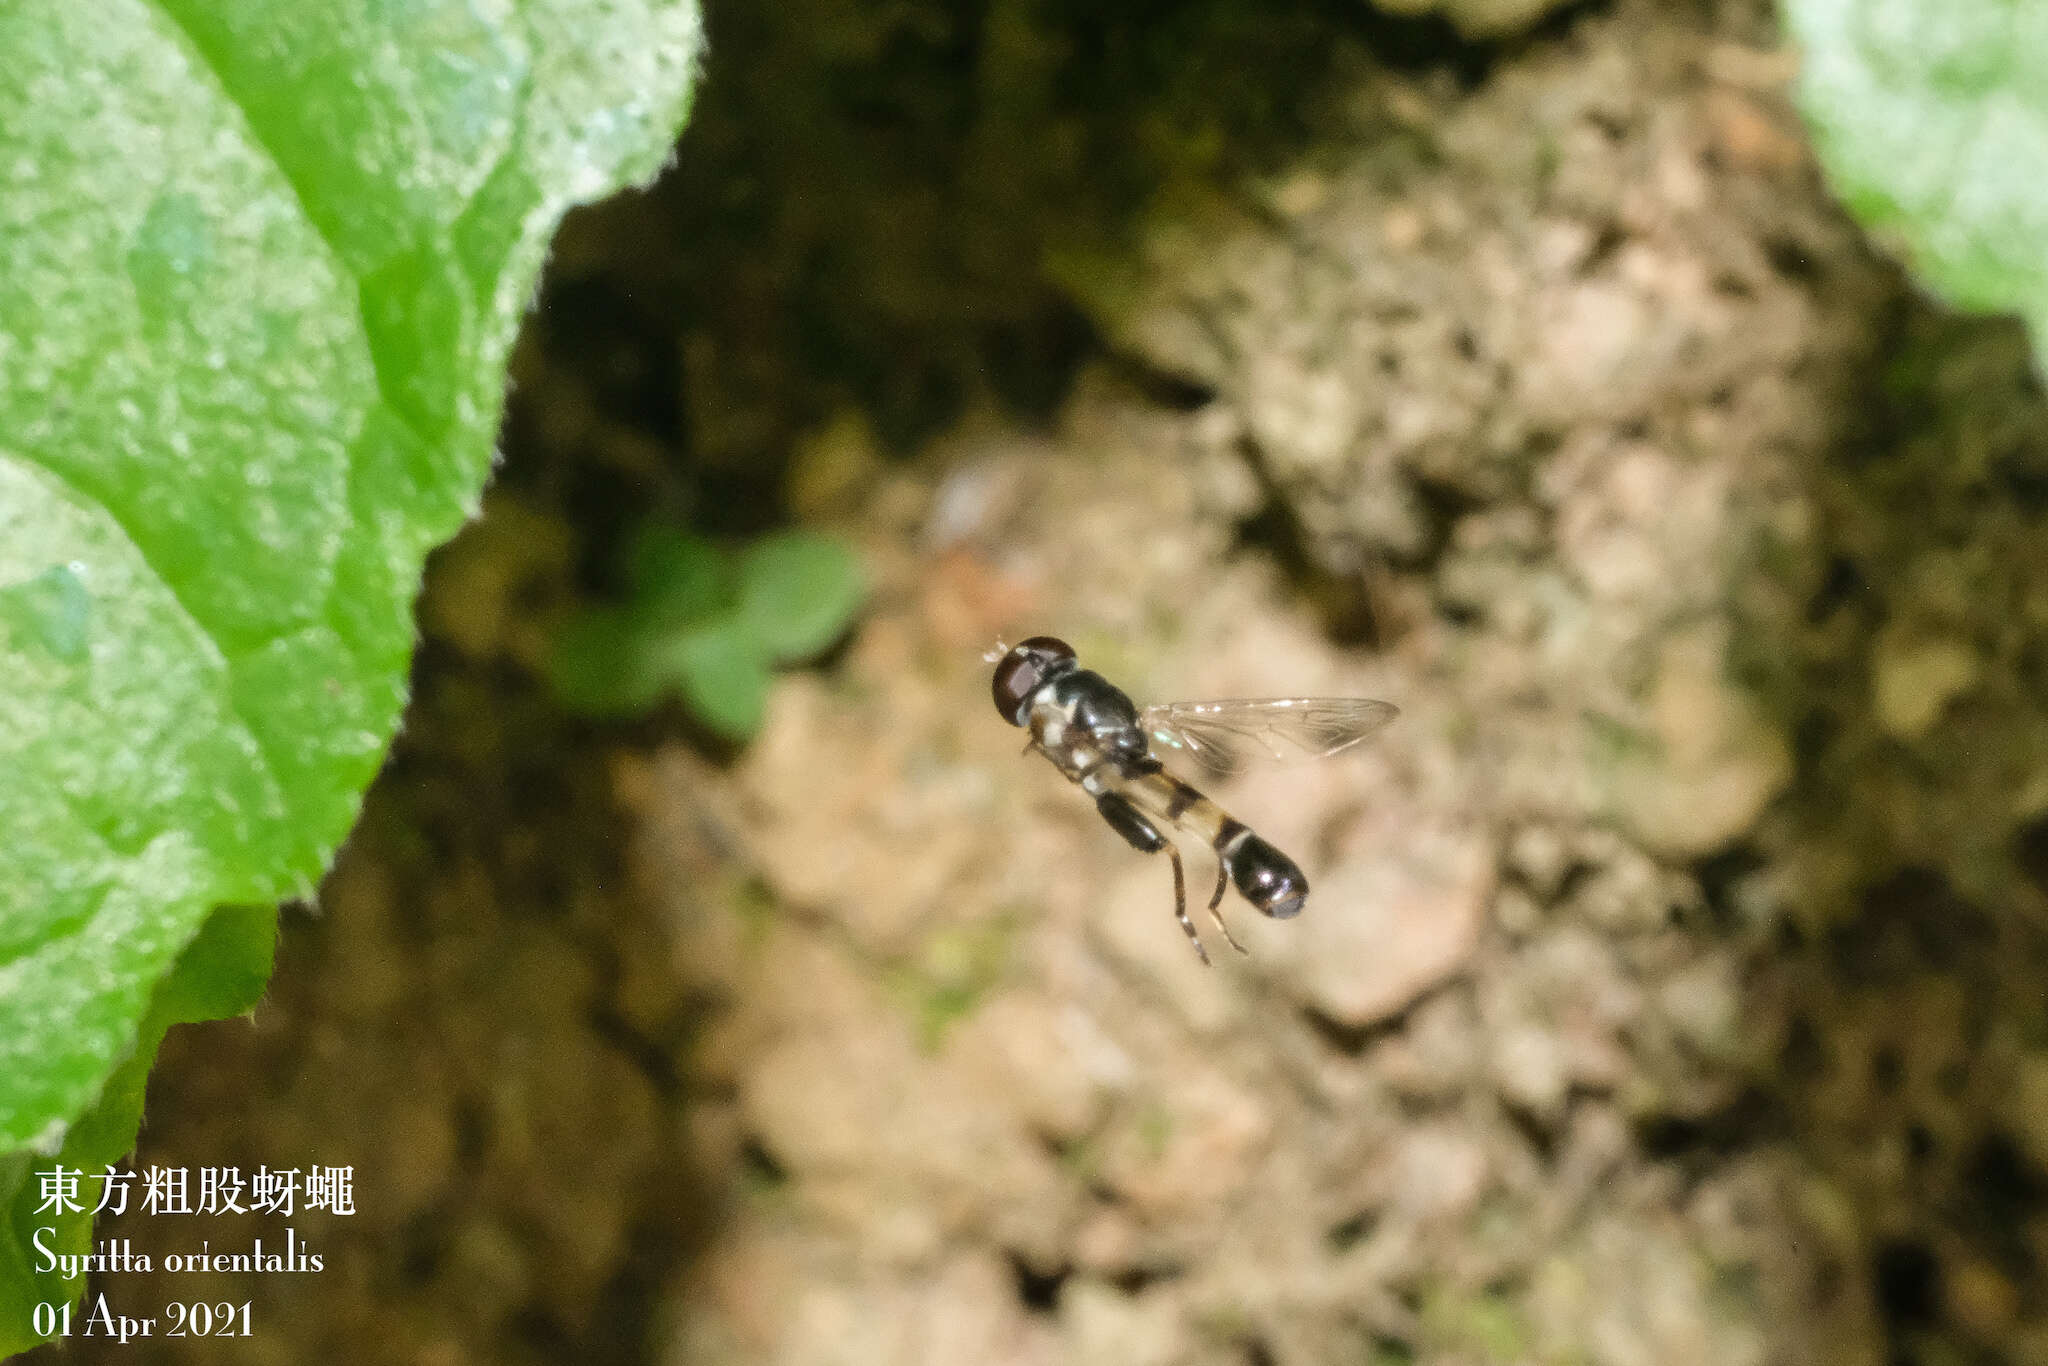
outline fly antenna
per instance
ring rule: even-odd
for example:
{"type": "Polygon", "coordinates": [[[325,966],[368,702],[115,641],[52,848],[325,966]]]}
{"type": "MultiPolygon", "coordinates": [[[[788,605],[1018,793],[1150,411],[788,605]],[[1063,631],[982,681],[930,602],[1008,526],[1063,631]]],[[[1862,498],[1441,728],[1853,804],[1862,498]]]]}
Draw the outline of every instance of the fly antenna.
{"type": "Polygon", "coordinates": [[[983,662],[991,664],[997,663],[1009,653],[1009,647],[1000,635],[995,638],[994,646],[990,650],[983,652],[981,657],[983,662]]]}

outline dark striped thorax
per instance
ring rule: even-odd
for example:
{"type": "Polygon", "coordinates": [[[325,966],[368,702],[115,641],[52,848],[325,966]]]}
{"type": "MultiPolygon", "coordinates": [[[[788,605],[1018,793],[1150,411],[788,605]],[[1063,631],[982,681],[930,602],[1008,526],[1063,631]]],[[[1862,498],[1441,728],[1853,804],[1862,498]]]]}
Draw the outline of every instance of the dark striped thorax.
{"type": "Polygon", "coordinates": [[[1028,725],[1037,746],[1069,777],[1094,796],[1100,796],[1112,780],[1133,778],[1161,767],[1149,754],[1149,741],[1139,724],[1137,709],[1127,695],[1096,673],[1076,667],[1042,684],[1030,704],[1028,725]]]}

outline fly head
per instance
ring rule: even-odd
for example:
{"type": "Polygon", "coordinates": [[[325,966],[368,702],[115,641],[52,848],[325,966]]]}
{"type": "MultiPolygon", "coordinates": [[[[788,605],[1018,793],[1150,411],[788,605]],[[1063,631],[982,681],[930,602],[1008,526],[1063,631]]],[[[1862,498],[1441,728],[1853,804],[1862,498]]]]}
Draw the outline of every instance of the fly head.
{"type": "Polygon", "coordinates": [[[1075,652],[1067,643],[1052,637],[1032,637],[1011,648],[996,665],[992,681],[992,694],[996,709],[1009,723],[1022,727],[1028,722],[1031,700],[1046,682],[1075,668],[1075,652]]]}

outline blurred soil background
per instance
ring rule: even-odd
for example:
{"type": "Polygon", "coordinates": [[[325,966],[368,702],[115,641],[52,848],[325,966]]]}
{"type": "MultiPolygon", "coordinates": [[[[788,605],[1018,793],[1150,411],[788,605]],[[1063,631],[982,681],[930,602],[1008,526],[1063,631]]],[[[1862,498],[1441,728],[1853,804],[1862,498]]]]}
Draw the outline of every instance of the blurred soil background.
{"type": "MultiPolygon", "coordinates": [[[[479,519],[429,566],[412,710],[319,904],[287,909],[276,982],[254,1018],[174,1031],[156,1074],[136,1165],[354,1166],[359,1213],[290,1221],[327,1259],[319,1276],[101,1278],[117,1312],[175,1299],[253,1300],[253,1337],[46,1351],[46,1361],[1096,1364],[1593,1363],[2048,1363],[2048,416],[2016,325],[1954,318],[1918,297],[1829,201],[1787,97],[1794,68],[1766,3],[1078,3],[1074,0],[715,0],[699,111],[663,181],[568,222],[516,360],[501,471],[479,519]],[[1252,955],[1203,970],[1171,918],[1167,867],[1133,853],[990,709],[984,648],[1048,631],[1141,699],[1313,692],[1387,697],[1404,716],[1360,753],[1216,784],[1216,796],[1305,863],[1316,892],[1297,922],[1233,918],[1252,955]],[[617,591],[617,547],[646,519],[729,538],[797,522],[858,545],[875,587],[845,645],[780,682],[756,743],[721,747],[677,707],[619,726],[566,716],[539,678],[566,613],[617,591]]],[[[283,1221],[129,1218],[100,1228],[150,1253],[281,1239],[283,1221]]]]}

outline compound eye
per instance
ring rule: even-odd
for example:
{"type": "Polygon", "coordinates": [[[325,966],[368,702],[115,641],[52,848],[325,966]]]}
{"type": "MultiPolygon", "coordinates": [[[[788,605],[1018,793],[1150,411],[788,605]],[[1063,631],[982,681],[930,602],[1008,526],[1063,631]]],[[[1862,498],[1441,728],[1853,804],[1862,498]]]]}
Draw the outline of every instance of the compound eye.
{"type": "Polygon", "coordinates": [[[1023,645],[1011,650],[996,666],[992,682],[993,699],[999,714],[1013,725],[1023,725],[1025,708],[1042,680],[1038,659],[1023,645]]]}
{"type": "Polygon", "coordinates": [[[997,711],[1010,723],[1021,727],[1026,723],[1029,701],[1047,679],[1071,667],[1075,658],[1073,650],[1064,642],[1052,637],[1033,637],[1012,648],[996,666],[992,681],[992,694],[997,711]]]}

